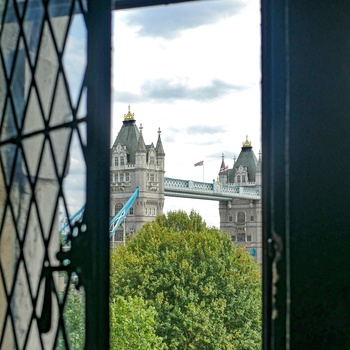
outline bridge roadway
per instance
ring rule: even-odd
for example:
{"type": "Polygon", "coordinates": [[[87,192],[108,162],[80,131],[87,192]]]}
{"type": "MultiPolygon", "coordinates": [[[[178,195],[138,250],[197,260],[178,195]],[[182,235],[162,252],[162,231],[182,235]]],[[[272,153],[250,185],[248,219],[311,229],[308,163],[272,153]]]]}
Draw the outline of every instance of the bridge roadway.
{"type": "Polygon", "coordinates": [[[257,186],[248,187],[228,185],[222,185],[214,181],[212,183],[198,182],[190,180],[184,180],[165,177],[164,180],[164,188],[165,196],[176,197],[200,199],[220,201],[232,201],[233,198],[237,198],[255,200],[261,200],[261,195],[257,186]]]}

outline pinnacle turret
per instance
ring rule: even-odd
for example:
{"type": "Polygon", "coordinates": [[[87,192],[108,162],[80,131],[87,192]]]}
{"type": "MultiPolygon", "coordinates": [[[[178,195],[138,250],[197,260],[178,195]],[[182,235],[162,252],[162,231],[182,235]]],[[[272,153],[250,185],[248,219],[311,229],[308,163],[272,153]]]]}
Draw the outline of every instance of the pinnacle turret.
{"type": "Polygon", "coordinates": [[[225,174],[222,173],[226,173],[228,169],[228,166],[225,165],[224,157],[225,158],[224,154],[222,154],[222,160],[220,168],[219,173],[220,176],[225,174]]]}
{"type": "Polygon", "coordinates": [[[161,135],[160,137],[161,131],[159,127],[158,132],[158,138],[156,147],[156,151],[158,156],[165,156],[165,155],[161,139],[161,135]]]}
{"type": "Polygon", "coordinates": [[[140,132],[138,141],[137,152],[140,153],[145,153],[147,152],[146,150],[146,146],[143,138],[142,131],[143,128],[141,123],[139,130],[140,128],[140,132]]]}
{"type": "Polygon", "coordinates": [[[262,166],[261,155],[261,151],[259,151],[258,155],[257,170],[258,171],[262,172],[260,171],[262,171],[262,166]]]}
{"type": "Polygon", "coordinates": [[[225,163],[224,159],[225,157],[223,153],[222,156],[222,162],[220,167],[220,171],[221,173],[222,169],[225,169],[225,163]]]}

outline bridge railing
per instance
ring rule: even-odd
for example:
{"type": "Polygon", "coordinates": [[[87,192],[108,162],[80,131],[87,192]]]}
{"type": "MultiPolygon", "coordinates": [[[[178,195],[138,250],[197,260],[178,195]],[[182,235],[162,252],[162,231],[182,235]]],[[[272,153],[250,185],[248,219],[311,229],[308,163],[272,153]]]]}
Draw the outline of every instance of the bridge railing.
{"type": "Polygon", "coordinates": [[[213,186],[214,188],[213,184],[209,183],[200,182],[196,182],[189,180],[189,188],[196,190],[203,191],[212,191],[214,190],[213,186]]]}
{"type": "Polygon", "coordinates": [[[179,192],[181,191],[195,193],[197,192],[202,194],[219,195],[225,195],[244,198],[245,197],[254,197],[251,199],[259,199],[260,192],[258,187],[250,187],[230,185],[223,185],[214,181],[212,183],[198,182],[190,180],[186,180],[170,178],[164,178],[164,186],[166,190],[179,192]]]}
{"type": "Polygon", "coordinates": [[[169,188],[179,189],[188,188],[192,190],[205,191],[213,191],[214,187],[213,183],[196,182],[191,180],[174,179],[170,178],[165,178],[164,181],[164,185],[169,188]]]}
{"type": "Polygon", "coordinates": [[[236,186],[222,186],[221,188],[221,192],[226,193],[231,193],[238,194],[240,188],[236,186]]]}
{"type": "Polygon", "coordinates": [[[249,187],[230,186],[222,186],[221,191],[223,193],[229,193],[247,195],[260,195],[259,189],[256,186],[255,188],[249,187]]]}

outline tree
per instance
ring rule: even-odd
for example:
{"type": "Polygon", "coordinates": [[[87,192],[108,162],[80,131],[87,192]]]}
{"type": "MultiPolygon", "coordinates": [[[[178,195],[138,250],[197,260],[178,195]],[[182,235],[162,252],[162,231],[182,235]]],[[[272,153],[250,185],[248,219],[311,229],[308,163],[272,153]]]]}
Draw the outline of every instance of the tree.
{"type": "MultiPolygon", "coordinates": [[[[150,306],[140,297],[130,297],[124,298],[120,296],[114,299],[110,298],[110,344],[112,350],[166,350],[167,347],[160,337],[156,335],[155,318],[157,313],[154,307],[150,306]]],[[[84,349],[85,339],[85,297],[84,293],[76,290],[74,285],[70,284],[69,290],[64,309],[64,320],[67,339],[69,346],[73,349],[80,350],[84,349]]],[[[65,342],[61,333],[55,349],[61,350],[66,349],[65,342]]],[[[59,296],[61,300],[64,298],[64,292],[60,292],[59,296]]]]}
{"type": "MultiPolygon", "coordinates": [[[[67,339],[70,346],[74,349],[83,349],[85,342],[85,294],[81,291],[76,290],[74,284],[70,284],[67,288],[69,288],[68,294],[66,300],[63,314],[67,339]]],[[[56,348],[59,350],[66,348],[62,335],[58,338],[58,342],[56,348]]],[[[64,293],[62,290],[59,294],[59,298],[62,300],[64,297],[64,293]]]]}
{"type": "Polygon", "coordinates": [[[156,309],[156,334],[163,338],[169,349],[261,349],[261,282],[260,269],[243,249],[235,247],[227,234],[215,228],[207,228],[201,217],[193,211],[189,216],[182,211],[158,217],[155,222],[144,225],[140,231],[123,246],[116,247],[111,256],[111,298],[131,296],[140,297],[156,309]]]}
{"type": "Polygon", "coordinates": [[[147,303],[140,297],[130,297],[124,298],[119,296],[115,299],[111,299],[110,306],[110,315],[111,319],[110,323],[111,329],[110,345],[112,350],[117,350],[121,349],[126,350],[163,350],[167,349],[166,345],[162,342],[162,338],[158,337],[155,333],[155,318],[157,313],[153,307],[147,305],[147,303]]]}

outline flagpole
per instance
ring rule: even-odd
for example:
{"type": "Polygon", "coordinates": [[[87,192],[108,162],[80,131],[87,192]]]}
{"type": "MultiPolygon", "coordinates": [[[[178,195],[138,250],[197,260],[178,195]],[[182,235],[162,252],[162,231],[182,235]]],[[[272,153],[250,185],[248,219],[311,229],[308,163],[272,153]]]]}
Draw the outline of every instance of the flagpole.
{"type": "Polygon", "coordinates": [[[195,167],[200,166],[202,166],[203,168],[203,181],[204,183],[204,160],[199,162],[198,162],[194,164],[195,167]]]}

